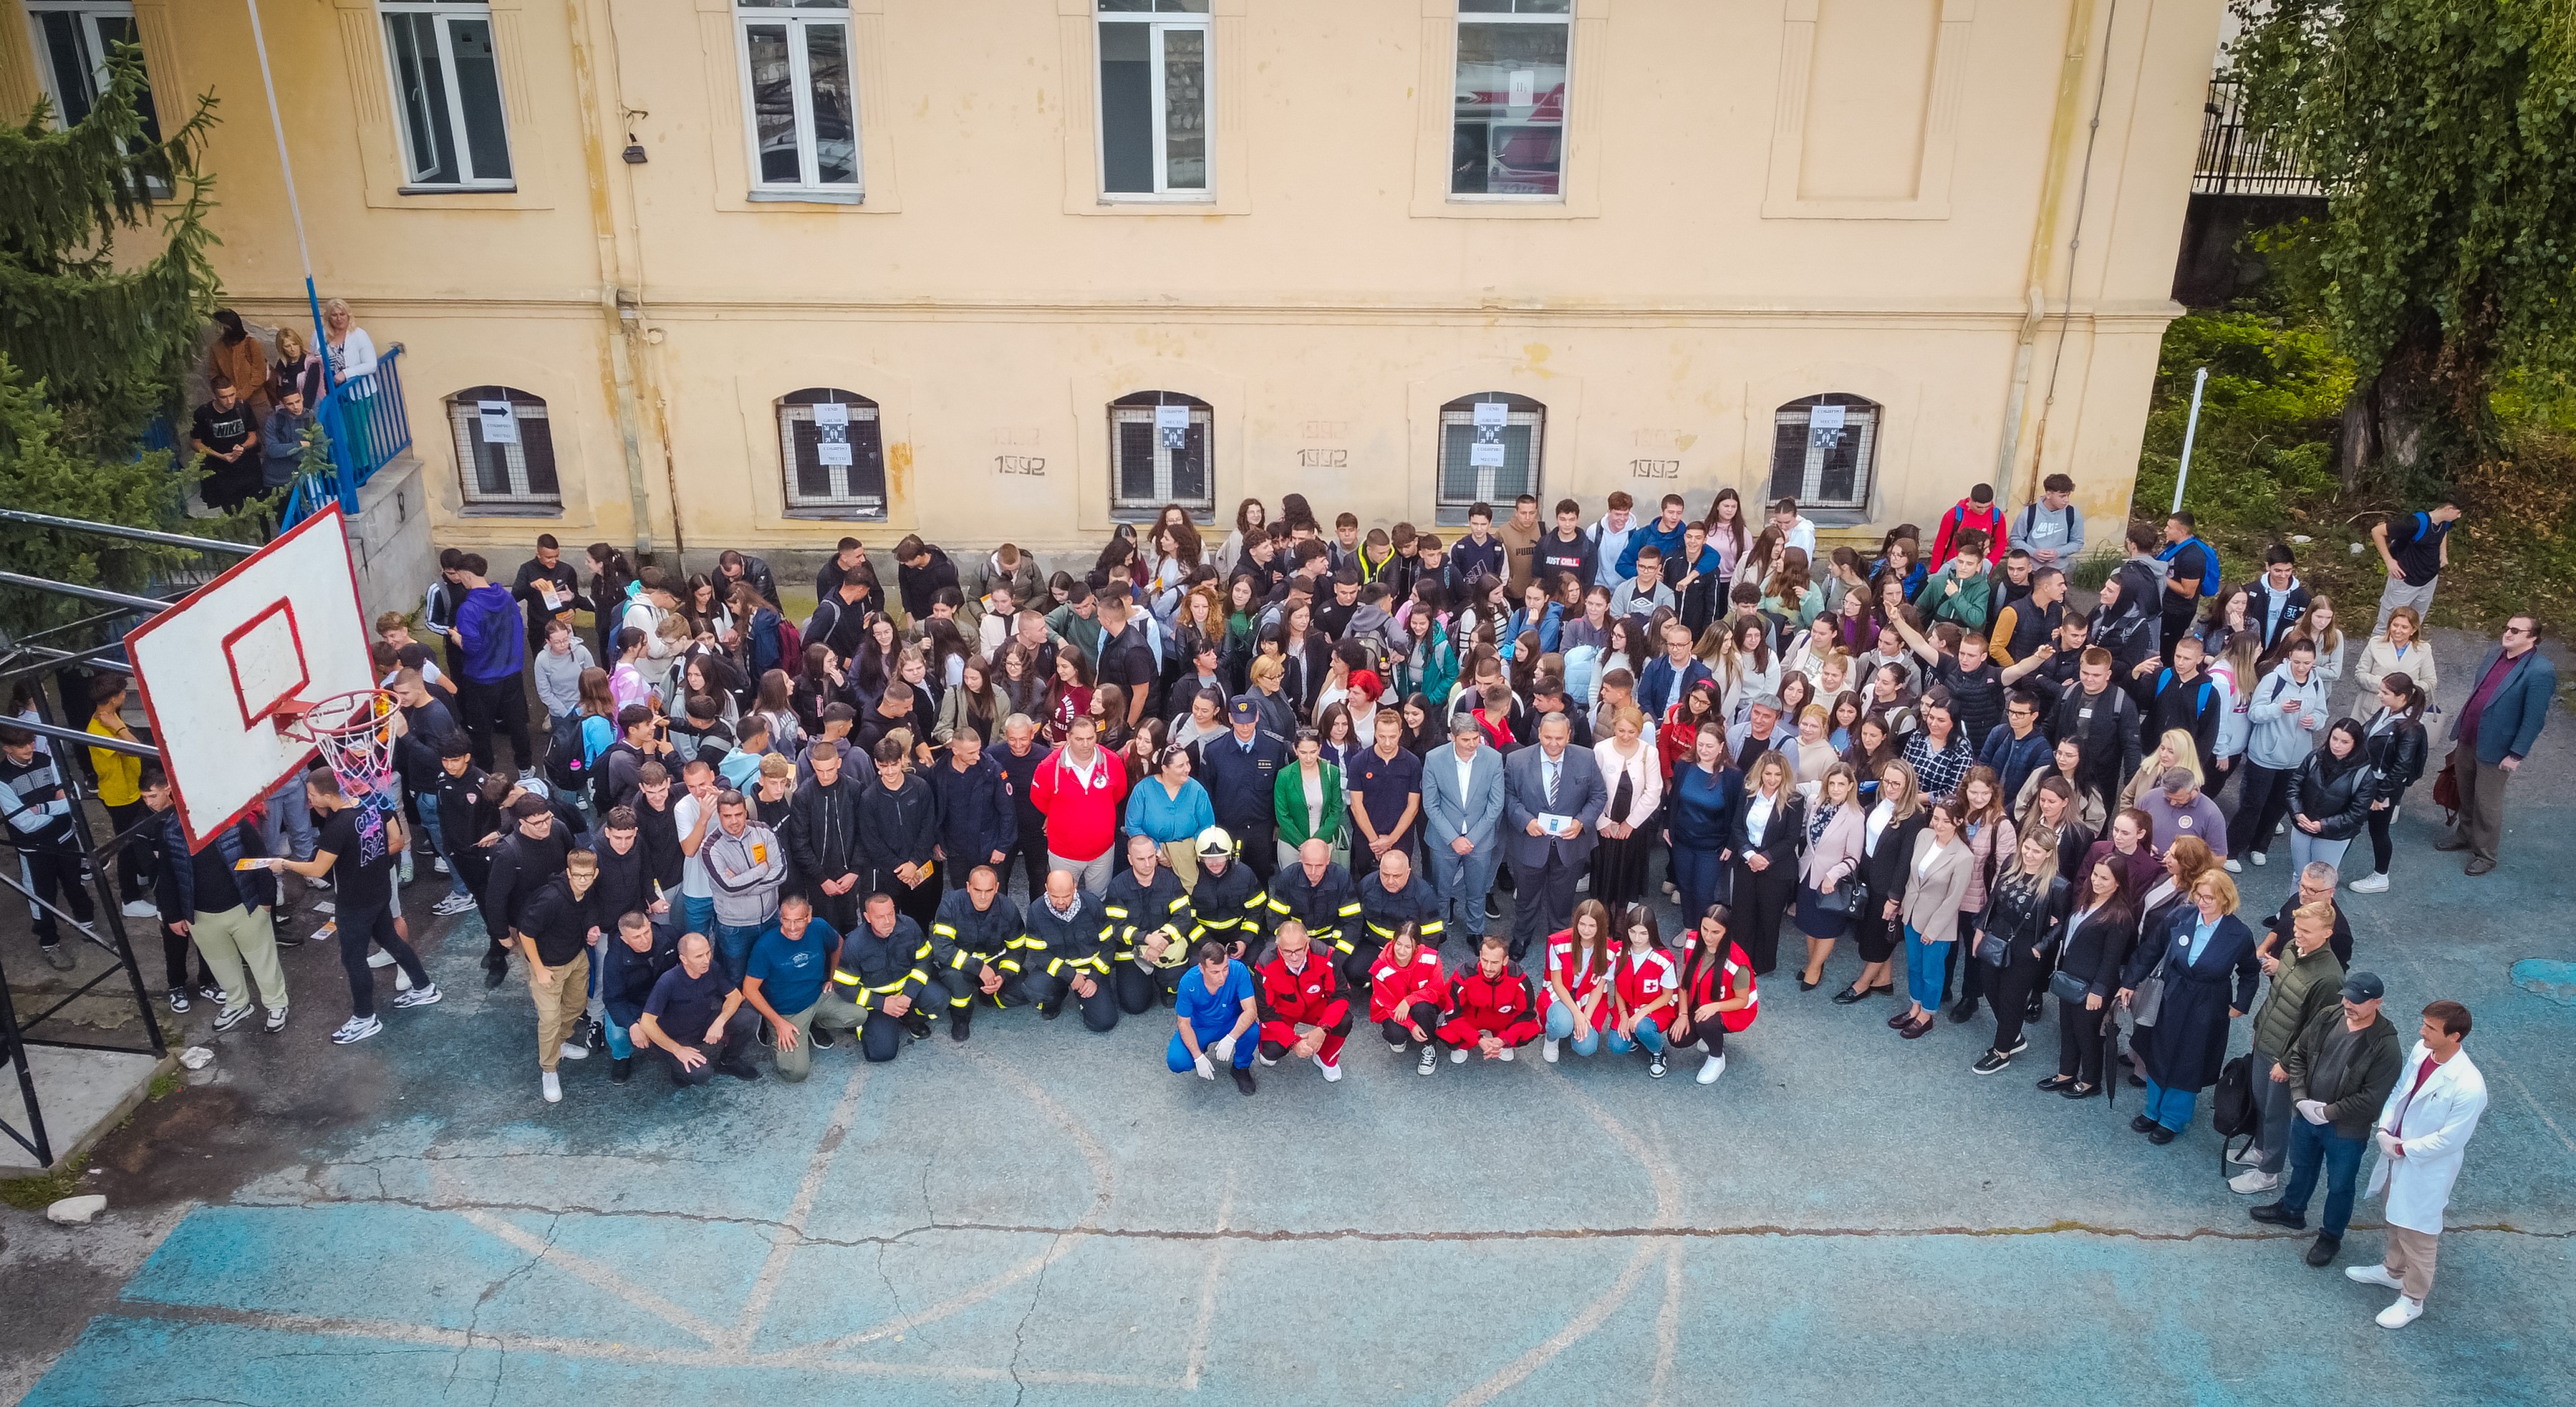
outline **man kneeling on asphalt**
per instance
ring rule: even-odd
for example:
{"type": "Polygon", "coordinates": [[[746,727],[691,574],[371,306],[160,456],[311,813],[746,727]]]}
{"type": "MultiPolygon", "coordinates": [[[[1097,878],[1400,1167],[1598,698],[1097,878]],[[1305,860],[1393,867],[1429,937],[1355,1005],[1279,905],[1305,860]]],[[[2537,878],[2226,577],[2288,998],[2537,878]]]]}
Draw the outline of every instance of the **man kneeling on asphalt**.
{"type": "Polygon", "coordinates": [[[1535,990],[1527,973],[1509,959],[1509,941],[1501,935],[1486,935],[1481,941],[1477,965],[1460,971],[1452,980],[1451,1020],[1439,1028],[1437,1036],[1451,1047],[1452,1063],[1463,1063],[1472,1049],[1484,1059],[1512,1060],[1514,1051],[1539,1036],[1541,1028],[1535,990]]]}
{"type": "Polygon", "coordinates": [[[624,1084],[630,1080],[636,1043],[642,1038],[636,1031],[645,1006],[661,976],[677,966],[676,940],[660,931],[645,912],[629,911],[617,918],[615,937],[602,945],[600,992],[605,1014],[605,1041],[612,1061],[611,1083],[624,1084]]]}
{"type": "Polygon", "coordinates": [[[815,918],[812,900],[799,892],[781,898],[776,929],[760,938],[753,949],[743,987],[744,999],[767,1022],[775,1072],[787,1083],[803,1082],[810,1072],[813,1047],[830,1044],[824,1032],[813,1029],[826,984],[839,950],[840,936],[815,918]]]}
{"type": "Polygon", "coordinates": [[[1338,1059],[1352,1025],[1352,1014],[1333,964],[1311,953],[1304,924],[1291,918],[1276,929],[1272,956],[1260,967],[1256,984],[1261,1028],[1259,1056],[1263,1066],[1275,1065],[1282,1058],[1314,1058],[1327,1083],[1343,1078],[1338,1059]]]}
{"type": "Polygon", "coordinates": [[[1227,957],[1227,944],[1214,938],[1199,945],[1196,965],[1182,978],[1176,1004],[1178,1030],[1167,1050],[1167,1067],[1176,1073],[1193,1073],[1213,1081],[1217,1064],[1229,1062],[1233,1081],[1241,1094],[1249,1096],[1257,1091],[1251,1068],[1257,1045],[1251,1034],[1258,1020],[1254,978],[1244,963],[1227,957]]]}
{"type": "Polygon", "coordinates": [[[760,1072],[748,1062],[758,1018],[743,1006],[740,990],[715,961],[713,945],[705,935],[693,932],[681,935],[677,944],[678,963],[658,979],[633,1030],[636,1044],[664,1052],[673,1082],[685,1086],[704,1085],[719,1071],[745,1081],[758,1081],[760,1072]]]}
{"type": "Polygon", "coordinates": [[[866,897],[859,926],[843,938],[830,971],[831,989],[823,993],[812,1026],[858,1030],[865,1059],[880,1063],[894,1059],[905,1043],[906,1034],[917,1040],[930,1034],[929,1017],[917,1005],[930,987],[928,941],[912,919],[899,913],[893,896],[879,890],[866,897]]]}

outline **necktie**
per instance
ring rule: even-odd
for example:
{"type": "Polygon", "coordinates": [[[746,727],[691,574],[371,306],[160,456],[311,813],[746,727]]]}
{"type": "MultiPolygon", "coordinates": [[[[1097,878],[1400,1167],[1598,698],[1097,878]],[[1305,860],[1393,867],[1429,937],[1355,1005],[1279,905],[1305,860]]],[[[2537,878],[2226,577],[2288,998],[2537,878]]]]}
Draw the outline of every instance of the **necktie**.
{"type": "Polygon", "coordinates": [[[1551,761],[1543,768],[1547,801],[1552,806],[1556,800],[1559,776],[1561,771],[1561,761],[1551,761]]]}

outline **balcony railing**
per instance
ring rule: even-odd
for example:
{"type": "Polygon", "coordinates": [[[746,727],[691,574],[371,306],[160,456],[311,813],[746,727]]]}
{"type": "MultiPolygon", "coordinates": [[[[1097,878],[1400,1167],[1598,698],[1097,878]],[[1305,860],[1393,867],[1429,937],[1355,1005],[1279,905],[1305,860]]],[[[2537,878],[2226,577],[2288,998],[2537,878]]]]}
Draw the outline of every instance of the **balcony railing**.
{"type": "Polygon", "coordinates": [[[331,454],[332,470],[328,475],[302,475],[293,485],[281,519],[288,524],[299,521],[335,498],[348,515],[358,512],[358,490],[378,470],[411,447],[412,436],[402,389],[400,359],[404,347],[397,343],[381,355],[373,372],[333,387],[316,416],[331,454]]]}
{"type": "Polygon", "coordinates": [[[2241,78],[2221,73],[2210,81],[2202,138],[2192,186],[2193,194],[2307,196],[2324,196],[2322,184],[2311,174],[2304,156],[2287,137],[2248,126],[2241,78]]]}

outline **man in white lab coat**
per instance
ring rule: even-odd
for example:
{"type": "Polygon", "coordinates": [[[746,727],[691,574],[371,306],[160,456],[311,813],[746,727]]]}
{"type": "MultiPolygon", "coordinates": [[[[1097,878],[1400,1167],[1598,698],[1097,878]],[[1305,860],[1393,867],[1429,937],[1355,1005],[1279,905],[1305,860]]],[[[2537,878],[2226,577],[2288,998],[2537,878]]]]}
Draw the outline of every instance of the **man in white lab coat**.
{"type": "Polygon", "coordinates": [[[2375,1319],[2383,1328],[2401,1328],[2421,1316],[2433,1277],[2444,1212],[2468,1142],[2488,1101],[2483,1077],[2461,1048],[2472,1024],[2468,1008],[2451,1000],[2437,1000],[2424,1008],[2419,1044],[2411,1051],[2373,1133],[2380,1153],[2365,1195],[2387,1194],[2388,1243],[2382,1264],[2347,1268],[2350,1280],[2397,1289],[2400,1297],[2375,1319]]]}

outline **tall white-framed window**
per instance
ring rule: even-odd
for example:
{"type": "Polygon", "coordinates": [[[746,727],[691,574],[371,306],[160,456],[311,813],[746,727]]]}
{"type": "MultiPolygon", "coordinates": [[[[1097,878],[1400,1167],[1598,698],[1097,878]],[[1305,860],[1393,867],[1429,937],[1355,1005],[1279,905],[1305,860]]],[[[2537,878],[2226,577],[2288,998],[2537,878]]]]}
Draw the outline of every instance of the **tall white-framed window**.
{"type": "Polygon", "coordinates": [[[1467,510],[1478,502],[1507,505],[1521,494],[1538,494],[1546,407],[1531,398],[1490,391],[1450,401],[1441,410],[1436,511],[1444,521],[1463,521],[1467,510]]]}
{"type": "Polygon", "coordinates": [[[736,15],[754,197],[818,193],[841,199],[858,199],[863,189],[851,44],[850,10],[846,0],[737,0],[736,15]]]}
{"type": "MultiPolygon", "coordinates": [[[[37,64],[57,125],[67,128],[86,118],[109,82],[110,45],[140,43],[133,9],[128,0],[25,0],[37,64]]],[[[157,143],[161,134],[148,90],[140,107],[145,137],[157,143]]]]}
{"type": "Polygon", "coordinates": [[[1870,496],[1882,407],[1862,397],[1841,393],[1829,393],[1789,402],[1775,410],[1775,438],[1767,498],[1795,498],[1802,508],[1865,510],[1870,496]]]}
{"type": "Polygon", "coordinates": [[[1110,405],[1113,513],[1151,513],[1168,503],[1177,503],[1194,514],[1212,514],[1214,506],[1209,456],[1213,422],[1209,403],[1181,393],[1148,390],[1119,398],[1110,405]]]}
{"type": "Polygon", "coordinates": [[[392,89],[404,156],[407,189],[510,189],[514,181],[490,6],[480,0],[377,0],[385,27],[392,89]]]}
{"type": "Polygon", "coordinates": [[[776,405],[788,516],[881,521],[887,517],[887,492],[880,409],[875,401],[838,388],[808,388],[784,395],[776,405]]]}
{"type": "Polygon", "coordinates": [[[1451,195],[1467,199],[1562,200],[1572,0],[1459,0],[1455,75],[1451,195]]]}
{"type": "Polygon", "coordinates": [[[1110,200],[1212,201],[1211,138],[1212,113],[1209,0],[1097,0],[1099,68],[1098,111],[1102,192],[1110,200]]]}
{"type": "Polygon", "coordinates": [[[559,513],[563,505],[546,401],[532,394],[506,386],[484,385],[461,389],[447,400],[457,454],[463,501],[467,507],[519,511],[537,515],[559,513]]]}

